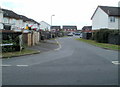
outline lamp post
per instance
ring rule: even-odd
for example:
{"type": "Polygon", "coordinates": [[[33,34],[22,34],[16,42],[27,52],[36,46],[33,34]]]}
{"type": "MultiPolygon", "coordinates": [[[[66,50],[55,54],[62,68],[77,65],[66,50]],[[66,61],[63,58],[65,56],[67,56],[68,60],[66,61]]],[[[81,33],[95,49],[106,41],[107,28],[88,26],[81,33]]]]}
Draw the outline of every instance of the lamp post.
{"type": "MultiPolygon", "coordinates": [[[[56,15],[51,15],[51,28],[50,29],[52,29],[52,17],[56,15]]],[[[52,31],[53,30],[51,30],[51,31],[52,31]]]]}
{"type": "Polygon", "coordinates": [[[52,34],[52,17],[56,15],[51,15],[51,24],[50,28],[51,34],[51,39],[53,35],[52,34]]]}

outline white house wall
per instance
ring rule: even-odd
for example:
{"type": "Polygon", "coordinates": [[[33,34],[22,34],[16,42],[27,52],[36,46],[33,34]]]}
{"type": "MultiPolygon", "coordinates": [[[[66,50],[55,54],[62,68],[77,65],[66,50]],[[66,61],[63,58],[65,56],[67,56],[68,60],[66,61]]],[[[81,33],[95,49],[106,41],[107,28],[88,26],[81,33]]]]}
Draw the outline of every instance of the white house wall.
{"type": "Polygon", "coordinates": [[[38,30],[38,25],[36,24],[34,24],[32,28],[37,28],[38,30]]]}
{"type": "Polygon", "coordinates": [[[16,20],[16,27],[19,28],[20,28],[19,20],[16,20]]]}
{"type": "Polygon", "coordinates": [[[3,24],[2,23],[9,25],[11,25],[11,29],[13,30],[14,29],[21,29],[26,28],[27,25],[33,25],[33,27],[39,29],[39,25],[37,23],[30,21],[28,21],[24,22],[23,19],[19,19],[6,17],[3,17],[3,13],[0,12],[0,29],[3,29],[3,24]]]}
{"type": "Polygon", "coordinates": [[[92,29],[94,30],[104,28],[108,28],[108,15],[100,8],[98,8],[92,19],[92,29]]]}
{"type": "Polygon", "coordinates": [[[0,9],[0,29],[3,29],[3,13],[0,9]]]}
{"type": "Polygon", "coordinates": [[[23,27],[23,20],[21,19],[19,19],[19,28],[22,29],[23,27]]]}
{"type": "Polygon", "coordinates": [[[115,22],[110,22],[110,18],[109,16],[108,26],[109,24],[109,29],[118,29],[118,25],[120,18],[120,17],[115,17],[115,22]]]}
{"type": "Polygon", "coordinates": [[[20,29],[24,27],[24,24],[22,19],[18,19],[18,20],[14,18],[12,18],[4,17],[3,20],[4,18],[4,23],[7,24],[11,25],[11,30],[16,29],[20,29]]]}
{"type": "Polygon", "coordinates": [[[15,29],[19,29],[21,25],[20,22],[20,20],[13,18],[8,19],[10,20],[9,24],[11,24],[11,28],[12,30],[15,29]]]}
{"type": "MultiPolygon", "coordinates": [[[[119,17],[118,24],[118,29],[120,29],[120,19],[119,17]]],[[[118,3],[118,7],[120,7],[120,0],[118,3]]]]}
{"type": "Polygon", "coordinates": [[[50,31],[50,25],[46,23],[43,21],[41,21],[40,24],[40,29],[45,30],[43,31],[48,30],[50,31]]]}

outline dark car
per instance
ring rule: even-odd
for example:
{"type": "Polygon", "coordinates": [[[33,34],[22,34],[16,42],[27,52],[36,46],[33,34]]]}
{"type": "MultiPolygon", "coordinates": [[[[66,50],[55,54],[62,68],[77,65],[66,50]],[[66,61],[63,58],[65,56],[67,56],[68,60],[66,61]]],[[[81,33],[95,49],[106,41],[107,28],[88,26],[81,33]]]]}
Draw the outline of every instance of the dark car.
{"type": "Polygon", "coordinates": [[[75,35],[80,35],[80,33],[75,33],[75,35]]]}

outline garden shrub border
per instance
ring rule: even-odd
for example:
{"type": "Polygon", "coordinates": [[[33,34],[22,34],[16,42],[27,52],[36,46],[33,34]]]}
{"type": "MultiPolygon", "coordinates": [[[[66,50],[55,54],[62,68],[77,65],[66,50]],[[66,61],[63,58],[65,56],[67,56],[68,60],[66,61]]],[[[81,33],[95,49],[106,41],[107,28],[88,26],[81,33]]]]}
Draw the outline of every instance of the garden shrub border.
{"type": "Polygon", "coordinates": [[[112,39],[110,39],[112,35],[113,39],[114,39],[116,39],[113,37],[117,37],[118,38],[117,39],[118,40],[114,40],[115,41],[117,41],[112,44],[115,44],[120,45],[120,41],[119,43],[120,37],[120,30],[118,29],[114,30],[116,29],[113,30],[109,29],[101,29],[99,30],[95,30],[95,33],[94,31],[93,35],[91,39],[97,41],[95,42],[103,43],[107,43],[111,42],[109,41],[112,40],[112,39]]]}

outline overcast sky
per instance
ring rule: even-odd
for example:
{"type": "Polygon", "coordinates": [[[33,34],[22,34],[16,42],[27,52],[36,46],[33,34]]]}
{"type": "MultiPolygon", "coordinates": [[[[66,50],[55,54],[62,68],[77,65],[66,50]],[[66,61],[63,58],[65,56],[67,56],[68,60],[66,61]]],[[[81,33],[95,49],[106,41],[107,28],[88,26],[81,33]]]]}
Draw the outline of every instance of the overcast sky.
{"type": "Polygon", "coordinates": [[[0,0],[0,6],[3,8],[12,10],[19,14],[24,15],[37,21],[37,22],[44,21],[50,24],[51,24],[51,15],[56,15],[53,18],[53,25],[75,25],[79,28],[77,29],[81,29],[82,27],[87,25],[88,26],[92,24],[90,19],[98,5],[107,6],[118,6],[118,4],[119,0],[0,0]]]}

